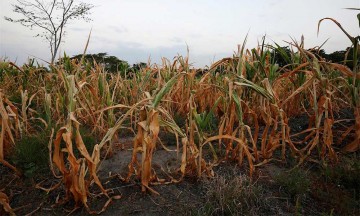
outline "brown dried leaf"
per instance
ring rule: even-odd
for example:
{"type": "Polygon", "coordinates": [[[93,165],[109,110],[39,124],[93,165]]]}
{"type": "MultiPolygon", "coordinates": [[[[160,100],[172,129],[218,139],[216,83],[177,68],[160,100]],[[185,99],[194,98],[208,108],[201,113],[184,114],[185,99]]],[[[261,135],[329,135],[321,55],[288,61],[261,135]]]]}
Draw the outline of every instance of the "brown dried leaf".
{"type": "Polygon", "coordinates": [[[15,215],[14,211],[13,210],[9,204],[9,199],[7,195],[5,193],[1,192],[0,193],[0,203],[3,207],[5,211],[9,213],[11,215],[15,215]]]}

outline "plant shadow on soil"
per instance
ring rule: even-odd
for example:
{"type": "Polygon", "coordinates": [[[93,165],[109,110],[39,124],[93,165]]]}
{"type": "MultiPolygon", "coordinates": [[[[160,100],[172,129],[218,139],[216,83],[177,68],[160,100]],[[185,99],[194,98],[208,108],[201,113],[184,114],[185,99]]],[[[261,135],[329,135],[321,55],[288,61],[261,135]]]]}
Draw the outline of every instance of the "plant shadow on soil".
{"type": "MultiPolygon", "coordinates": [[[[121,195],[120,200],[113,200],[102,215],[256,215],[359,215],[360,209],[360,181],[360,154],[356,153],[345,155],[339,155],[340,161],[335,165],[330,164],[326,166],[311,162],[307,162],[298,168],[294,168],[295,163],[288,159],[287,163],[275,161],[270,162],[256,169],[251,180],[248,175],[247,164],[243,164],[240,168],[235,162],[220,162],[214,169],[215,176],[211,178],[203,178],[187,177],[179,183],[152,185],[151,187],[161,195],[155,195],[141,192],[141,182],[134,177],[127,183],[122,180],[128,174],[128,164],[131,160],[133,135],[120,139],[118,146],[114,145],[114,154],[108,159],[102,161],[99,171],[99,175],[104,186],[112,196],[121,195]]],[[[30,170],[30,175],[26,175],[20,178],[14,175],[10,169],[0,165],[0,191],[4,192],[10,197],[10,204],[17,215],[24,215],[30,213],[37,215],[68,215],[74,207],[73,201],[62,205],[55,205],[56,201],[65,196],[62,186],[48,193],[35,187],[38,182],[45,188],[50,188],[60,181],[51,176],[48,172],[41,172],[42,169],[30,170]]],[[[159,178],[169,179],[168,174],[177,172],[181,156],[176,153],[176,140],[172,135],[161,134],[161,140],[172,151],[166,151],[159,144],[153,156],[153,168],[159,178]]],[[[90,189],[90,194],[88,202],[91,209],[100,211],[108,199],[104,196],[99,196],[100,191],[94,184],[90,189]]],[[[306,118],[300,117],[295,122],[301,131],[307,126],[306,118]]],[[[85,208],[80,208],[71,215],[88,215],[85,208]]],[[[0,215],[6,215],[3,209],[0,209],[0,215]]],[[[20,161],[19,164],[25,164],[29,161],[20,161]]],[[[205,156],[203,158],[211,158],[211,155],[205,156]]],[[[90,137],[88,142],[94,142],[90,137]]],[[[33,158],[37,166],[37,159],[33,158]]],[[[176,173],[174,178],[180,177],[176,173]]]]}

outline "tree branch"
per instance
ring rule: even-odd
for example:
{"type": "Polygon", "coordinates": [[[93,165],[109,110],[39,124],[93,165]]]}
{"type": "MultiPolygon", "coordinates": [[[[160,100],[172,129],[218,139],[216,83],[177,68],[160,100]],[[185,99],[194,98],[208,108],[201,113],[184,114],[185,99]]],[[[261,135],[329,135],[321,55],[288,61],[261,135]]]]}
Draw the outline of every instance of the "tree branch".
{"type": "Polygon", "coordinates": [[[3,17],[8,21],[15,23],[19,23],[24,26],[31,28],[36,27],[44,30],[45,31],[36,35],[46,38],[44,39],[49,43],[52,56],[52,63],[53,63],[65,33],[65,28],[68,21],[72,19],[82,19],[88,22],[89,18],[87,17],[90,13],[89,12],[93,7],[93,5],[81,2],[75,5],[74,0],[53,0],[48,3],[41,0],[16,0],[17,4],[11,5],[15,8],[12,10],[16,13],[21,14],[24,18],[17,19],[13,19],[9,17],[3,17]]]}

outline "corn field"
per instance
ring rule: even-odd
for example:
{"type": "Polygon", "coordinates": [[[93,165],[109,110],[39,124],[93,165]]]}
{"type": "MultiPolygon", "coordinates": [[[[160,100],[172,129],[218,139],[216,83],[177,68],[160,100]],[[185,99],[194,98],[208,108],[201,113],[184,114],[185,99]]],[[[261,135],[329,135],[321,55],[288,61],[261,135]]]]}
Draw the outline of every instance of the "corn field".
{"type": "MultiPolygon", "coordinates": [[[[60,186],[65,189],[65,201],[74,200],[76,207],[83,206],[91,213],[95,213],[88,207],[89,187],[94,183],[109,200],[104,207],[120,196],[112,196],[102,183],[98,171],[99,163],[111,155],[123,131],[131,131],[134,135],[131,159],[128,163],[128,174],[123,180],[139,179],[142,192],[158,194],[151,185],[177,183],[188,177],[200,178],[214,176],[213,167],[224,161],[234,162],[246,168],[250,176],[261,166],[273,160],[286,161],[290,158],[296,160],[298,166],[308,160],[320,163],[336,163],[340,154],[359,151],[360,143],[360,75],[357,64],[351,69],[342,64],[329,62],[318,55],[316,49],[304,50],[304,44],[293,41],[290,45],[293,51],[288,56],[279,45],[271,46],[264,43],[253,49],[245,49],[245,42],[233,56],[216,62],[206,69],[196,70],[190,64],[189,56],[177,56],[172,61],[164,58],[159,65],[150,63],[135,74],[111,73],[95,62],[93,67],[88,67],[88,62],[72,60],[65,56],[59,64],[51,65],[49,70],[31,62],[22,66],[4,60],[0,62],[0,116],[1,120],[0,153],[0,163],[21,177],[22,172],[8,160],[21,137],[46,131],[48,133],[50,170],[60,182],[51,188],[41,188],[48,191],[60,186]],[[153,154],[161,146],[160,131],[176,137],[176,149],[179,159],[177,172],[168,174],[168,179],[160,179],[154,170],[152,162],[153,154]],[[80,128],[86,128],[102,140],[89,151],[85,146],[80,128]],[[291,127],[292,119],[300,115],[306,115],[309,119],[308,127],[298,131],[291,127]],[[342,124],[346,119],[335,119],[336,114],[343,109],[350,109],[355,117],[350,126],[342,124]],[[281,54],[288,64],[280,68],[273,59],[272,50],[281,54]],[[180,126],[178,118],[184,119],[185,124],[180,126]]],[[[0,202],[6,211],[13,213],[6,194],[0,191],[0,202]]],[[[354,45],[358,47],[357,40],[351,37],[354,45]]]]}

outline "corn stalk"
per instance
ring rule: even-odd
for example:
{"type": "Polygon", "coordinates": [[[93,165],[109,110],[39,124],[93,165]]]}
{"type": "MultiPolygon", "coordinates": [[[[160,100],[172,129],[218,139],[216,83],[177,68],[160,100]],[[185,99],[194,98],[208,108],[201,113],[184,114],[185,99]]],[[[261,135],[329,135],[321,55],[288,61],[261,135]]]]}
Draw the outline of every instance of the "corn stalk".
{"type": "Polygon", "coordinates": [[[98,185],[104,195],[111,199],[103,187],[96,173],[96,168],[100,161],[100,149],[98,144],[94,146],[92,154],[90,155],[86,148],[81,136],[79,129],[80,124],[76,119],[76,100],[75,98],[78,92],[74,75],[67,75],[64,80],[65,87],[67,94],[67,102],[68,100],[67,108],[68,112],[66,124],[57,131],[54,142],[53,161],[60,172],[62,176],[62,181],[65,187],[66,193],[65,201],[73,197],[77,208],[82,203],[90,213],[91,212],[87,203],[87,197],[89,193],[89,187],[92,180],[98,185]],[[75,141],[76,147],[79,150],[81,158],[75,158],[73,140],[75,141]]]}
{"type": "MultiPolygon", "coordinates": [[[[355,137],[353,141],[345,146],[343,149],[344,152],[354,152],[360,149],[360,82],[358,78],[360,72],[358,64],[358,60],[359,44],[360,36],[354,37],[349,34],[342,26],[339,22],[332,18],[322,18],[318,23],[318,33],[319,31],[321,22],[325,20],[329,20],[336,24],[340,29],[348,38],[351,42],[353,47],[353,64],[352,79],[352,83],[349,79],[349,86],[352,96],[352,104],[354,112],[355,120],[354,131],[355,129],[355,137]]],[[[360,13],[357,17],[360,24],[360,13]]],[[[354,10],[352,7],[351,10],[354,10]]]]}

